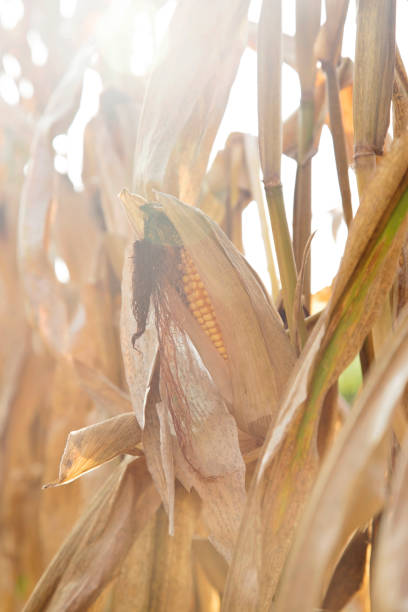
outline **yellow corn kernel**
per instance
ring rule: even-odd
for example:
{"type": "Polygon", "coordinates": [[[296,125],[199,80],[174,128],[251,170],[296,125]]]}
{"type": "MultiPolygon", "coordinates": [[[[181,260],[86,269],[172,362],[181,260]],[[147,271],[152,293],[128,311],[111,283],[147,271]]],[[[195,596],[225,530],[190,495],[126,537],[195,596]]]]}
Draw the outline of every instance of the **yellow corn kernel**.
{"type": "Polygon", "coordinates": [[[185,249],[181,249],[180,256],[181,263],[177,266],[181,272],[184,294],[189,306],[190,311],[204,332],[209,338],[216,349],[222,358],[227,359],[227,353],[223,341],[221,331],[217,323],[215,312],[210,298],[193,260],[185,249]]]}

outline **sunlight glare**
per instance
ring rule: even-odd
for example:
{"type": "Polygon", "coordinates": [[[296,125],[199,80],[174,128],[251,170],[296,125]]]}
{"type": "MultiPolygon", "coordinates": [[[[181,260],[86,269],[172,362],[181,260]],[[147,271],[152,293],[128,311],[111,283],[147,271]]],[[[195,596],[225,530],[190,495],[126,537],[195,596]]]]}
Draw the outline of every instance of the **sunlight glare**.
{"type": "Polygon", "coordinates": [[[11,30],[15,28],[19,21],[23,18],[24,14],[24,5],[22,0],[0,0],[0,20],[1,24],[4,29],[11,30]]]}
{"type": "Polygon", "coordinates": [[[14,79],[18,79],[21,74],[21,67],[20,63],[17,58],[13,55],[9,53],[5,53],[2,58],[3,67],[7,75],[8,75],[14,79]]]}
{"type": "Polygon", "coordinates": [[[38,66],[42,66],[46,64],[48,57],[48,50],[39,32],[32,29],[27,32],[27,41],[29,45],[31,53],[31,58],[34,65],[38,66]]]}
{"type": "Polygon", "coordinates": [[[132,46],[130,62],[130,68],[132,73],[137,76],[141,76],[146,73],[153,60],[153,42],[152,21],[147,13],[140,13],[135,16],[132,40],[132,46]]]}
{"type": "Polygon", "coordinates": [[[80,103],[78,110],[67,132],[67,146],[68,176],[73,184],[75,190],[80,191],[84,188],[82,180],[83,150],[83,136],[85,128],[88,123],[97,113],[99,109],[99,98],[102,91],[102,80],[100,75],[95,69],[87,68],[84,73],[84,77],[80,103]]]}
{"type": "Polygon", "coordinates": [[[72,18],[75,12],[77,4],[77,0],[60,0],[60,13],[63,18],[68,19],[72,18]]]}
{"type": "Polygon", "coordinates": [[[67,284],[70,280],[70,275],[68,267],[66,263],[62,258],[57,256],[54,261],[54,272],[56,277],[59,282],[63,284],[67,284]]]}
{"type": "Polygon", "coordinates": [[[4,101],[8,104],[13,106],[19,103],[20,95],[17,86],[13,78],[7,74],[3,73],[4,74],[0,74],[0,94],[4,101]]]}

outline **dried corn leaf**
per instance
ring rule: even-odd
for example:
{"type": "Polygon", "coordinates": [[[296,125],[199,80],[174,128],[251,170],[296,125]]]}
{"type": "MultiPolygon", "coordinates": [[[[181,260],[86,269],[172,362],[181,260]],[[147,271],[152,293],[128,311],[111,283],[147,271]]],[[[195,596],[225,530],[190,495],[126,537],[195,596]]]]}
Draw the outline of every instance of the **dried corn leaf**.
{"type": "Polygon", "coordinates": [[[158,506],[159,499],[143,460],[139,459],[123,464],[112,475],[92,501],[41,578],[25,607],[25,612],[46,612],[65,610],[80,612],[88,607],[97,597],[104,587],[118,571],[132,544],[158,506]],[[89,579],[89,567],[92,567],[92,580],[89,579]]]}
{"type": "Polygon", "coordinates": [[[58,480],[47,484],[46,488],[61,485],[71,482],[85,473],[120,455],[128,453],[133,454],[141,440],[141,431],[137,423],[135,413],[131,412],[116,416],[96,424],[88,426],[79,430],[70,432],[68,436],[64,452],[61,459],[58,480]]]}
{"type": "Polygon", "coordinates": [[[406,162],[408,151],[408,136],[396,143],[379,168],[361,205],[350,233],[342,263],[328,307],[316,326],[290,383],[275,427],[271,429],[261,457],[250,494],[232,564],[224,602],[225,610],[233,610],[238,603],[245,604],[248,610],[256,609],[257,602],[270,602],[286,558],[301,511],[316,476],[319,465],[316,446],[318,416],[327,390],[358,351],[393,281],[399,254],[407,229],[408,194],[406,190],[406,162]],[[244,577],[254,566],[253,581],[245,582],[244,577]],[[261,543],[256,544],[258,536],[261,543]]]}
{"type": "Polygon", "coordinates": [[[129,601],[134,612],[143,612],[150,610],[157,612],[164,612],[168,610],[194,610],[194,594],[192,552],[192,539],[196,528],[199,506],[198,498],[193,494],[187,494],[179,484],[176,488],[175,517],[175,529],[174,536],[168,536],[168,523],[166,513],[161,508],[156,514],[155,521],[151,520],[134,544],[124,565],[114,596],[114,610],[120,612],[129,611],[129,601]]]}
{"type": "MultiPolygon", "coordinates": [[[[16,382],[16,387],[11,397],[10,412],[2,434],[0,450],[0,586],[1,608],[8,612],[20,609],[22,601],[34,586],[40,576],[43,563],[43,547],[40,530],[41,482],[46,458],[44,449],[48,419],[49,395],[48,382],[53,373],[53,363],[49,356],[42,351],[35,353],[29,350],[26,355],[16,382]],[[20,544],[24,532],[24,547],[20,544]]],[[[27,347],[31,346],[30,336],[27,347]]]]}
{"type": "Polygon", "coordinates": [[[362,586],[366,570],[367,558],[367,551],[369,544],[369,535],[367,531],[357,531],[348,544],[336,568],[323,602],[323,608],[335,612],[343,609],[344,607],[360,589],[362,586]]]}
{"type": "Polygon", "coordinates": [[[77,315],[72,321],[70,328],[70,344],[69,349],[70,355],[76,359],[99,371],[114,382],[118,382],[121,376],[120,361],[120,351],[117,326],[114,319],[119,315],[116,303],[109,289],[109,280],[103,277],[103,268],[98,276],[98,282],[81,287],[81,301],[77,315]]]}
{"type": "Polygon", "coordinates": [[[54,187],[55,208],[50,226],[50,241],[55,252],[68,265],[71,282],[78,286],[94,281],[96,262],[102,242],[102,233],[101,222],[97,215],[97,209],[89,191],[78,193],[73,190],[69,180],[66,176],[57,175],[54,180],[54,187]]]}
{"type": "Polygon", "coordinates": [[[194,565],[194,575],[196,591],[197,604],[199,612],[219,612],[221,604],[219,595],[209,581],[204,571],[201,567],[199,563],[195,562],[194,565]]]}
{"type": "MultiPolygon", "coordinates": [[[[88,417],[92,405],[90,399],[80,386],[75,370],[71,362],[66,359],[61,359],[56,362],[54,370],[46,383],[49,388],[49,400],[45,407],[47,422],[44,428],[44,437],[43,446],[44,460],[40,486],[55,479],[56,473],[69,432],[89,424],[88,417]]],[[[61,487],[55,490],[43,491],[39,499],[38,526],[42,543],[43,563],[48,564],[64,540],[84,506],[85,500],[82,494],[82,482],[74,482],[71,487],[61,487]],[[54,534],[52,538],[48,537],[50,532],[54,534]]]]}
{"type": "Polygon", "coordinates": [[[223,0],[210,4],[205,0],[198,0],[193,3],[186,1],[178,3],[163,45],[161,56],[151,75],[145,96],[138,134],[135,154],[134,185],[136,191],[152,198],[152,187],[167,191],[194,204],[205,172],[211,147],[226,105],[229,93],[245,43],[246,14],[249,0],[223,0]],[[166,100],[166,112],[163,114],[163,100],[166,100]]]}
{"type": "MultiPolygon", "coordinates": [[[[388,498],[385,509],[381,518],[378,537],[374,554],[374,560],[372,586],[372,612],[389,612],[397,610],[403,612],[407,610],[406,556],[407,538],[406,522],[407,504],[408,450],[407,437],[405,439],[398,461],[397,467],[393,477],[392,489],[388,498]]],[[[401,366],[397,376],[402,376],[404,371],[401,366]]]]}
{"type": "Polygon", "coordinates": [[[208,540],[198,539],[193,541],[193,551],[196,558],[205,572],[211,584],[215,587],[218,592],[222,595],[224,588],[228,570],[228,566],[225,560],[216,550],[208,540]]]}
{"type": "Polygon", "coordinates": [[[393,124],[393,132],[394,138],[401,136],[406,129],[408,124],[408,77],[405,68],[397,46],[396,51],[395,73],[392,98],[393,124]]]}
{"type": "Polygon", "coordinates": [[[132,407],[129,395],[117,387],[101,373],[90,367],[84,363],[78,360],[74,360],[74,365],[81,384],[93,400],[100,408],[101,412],[109,416],[119,415],[130,411],[132,407]]]}
{"type": "Polygon", "coordinates": [[[327,458],[320,473],[300,526],[278,595],[277,611],[301,608],[311,611],[321,603],[325,589],[341,552],[354,530],[365,526],[368,522],[381,508],[385,500],[386,488],[386,474],[390,445],[390,434],[393,411],[408,380],[408,323],[406,319],[398,328],[369,377],[365,386],[327,458]],[[322,530],[325,534],[322,543],[322,530]]]}

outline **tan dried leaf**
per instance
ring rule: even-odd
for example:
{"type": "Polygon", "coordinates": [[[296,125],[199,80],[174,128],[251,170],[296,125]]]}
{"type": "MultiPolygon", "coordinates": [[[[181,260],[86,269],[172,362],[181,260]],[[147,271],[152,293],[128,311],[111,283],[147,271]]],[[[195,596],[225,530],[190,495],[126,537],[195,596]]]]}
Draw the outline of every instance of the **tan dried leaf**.
{"type": "Polygon", "coordinates": [[[394,474],[391,490],[380,523],[374,554],[372,589],[372,612],[406,612],[408,597],[407,593],[406,570],[407,533],[406,518],[407,513],[408,449],[408,439],[406,437],[398,459],[397,467],[394,474]]]}
{"type": "Polygon", "coordinates": [[[156,513],[155,521],[150,521],[131,549],[128,562],[125,560],[124,569],[119,579],[114,598],[114,609],[120,612],[127,612],[129,608],[129,601],[132,596],[132,609],[136,612],[145,612],[149,610],[156,612],[166,612],[172,610],[194,610],[194,593],[192,551],[192,542],[197,523],[199,508],[199,501],[196,495],[187,493],[178,483],[176,488],[175,501],[175,528],[173,536],[169,536],[167,516],[162,508],[156,513]]]}
{"type": "Polygon", "coordinates": [[[406,191],[406,163],[408,148],[408,134],[396,143],[381,165],[367,191],[353,223],[342,262],[328,307],[321,315],[288,385],[275,426],[270,429],[253,482],[232,563],[224,601],[225,610],[232,610],[240,603],[255,611],[258,601],[271,601],[289,550],[296,526],[318,472],[319,458],[317,447],[318,418],[327,391],[360,348],[392,284],[401,247],[406,234],[408,195],[406,191]],[[253,579],[250,583],[243,578],[251,571],[253,579]]]}
{"type": "Polygon", "coordinates": [[[128,453],[135,454],[137,445],[141,442],[141,431],[137,423],[134,413],[130,412],[116,416],[96,424],[85,427],[69,434],[61,460],[58,480],[45,485],[45,488],[62,485],[71,482],[85,473],[116,457],[128,453]]]}
{"type": "Polygon", "coordinates": [[[81,612],[91,605],[105,586],[118,571],[132,544],[158,507],[160,501],[143,459],[136,459],[129,463],[124,462],[113,474],[93,499],[41,578],[24,608],[24,612],[58,612],[62,610],[81,612]],[[88,579],[90,568],[92,569],[92,580],[88,579]]]}
{"type": "Polygon", "coordinates": [[[100,406],[102,412],[109,416],[113,416],[122,414],[131,410],[132,406],[129,395],[115,385],[99,371],[97,371],[79,360],[74,359],[74,365],[81,384],[96,404],[100,406]]]}
{"type": "Polygon", "coordinates": [[[327,458],[323,465],[299,527],[280,587],[276,605],[277,612],[301,608],[306,611],[311,611],[320,605],[329,581],[342,550],[355,530],[364,527],[373,516],[382,508],[386,493],[386,473],[390,447],[390,434],[393,412],[408,380],[408,320],[406,316],[388,343],[388,350],[383,352],[378,362],[370,373],[365,386],[327,458]]]}
{"type": "Polygon", "coordinates": [[[194,204],[206,169],[209,154],[227,102],[229,93],[245,43],[246,14],[249,0],[221,0],[210,4],[205,0],[199,0],[193,4],[185,2],[177,4],[158,62],[153,70],[145,96],[136,145],[134,176],[134,190],[148,198],[152,198],[152,186],[171,193],[194,204]],[[163,112],[163,100],[166,100],[166,112],[163,112]]]}

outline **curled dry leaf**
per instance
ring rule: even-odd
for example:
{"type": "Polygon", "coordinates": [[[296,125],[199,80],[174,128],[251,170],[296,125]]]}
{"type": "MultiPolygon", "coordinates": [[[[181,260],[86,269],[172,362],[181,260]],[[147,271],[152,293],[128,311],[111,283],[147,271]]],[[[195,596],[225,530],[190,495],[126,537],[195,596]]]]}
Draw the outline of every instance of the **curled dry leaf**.
{"type": "Polygon", "coordinates": [[[300,514],[317,475],[319,464],[316,442],[318,419],[324,398],[329,388],[354,357],[371,327],[391,286],[407,228],[408,193],[406,189],[406,163],[408,152],[408,135],[404,135],[385,157],[367,190],[353,223],[342,262],[329,303],[314,329],[289,383],[276,424],[269,432],[252,485],[230,571],[224,601],[225,610],[233,610],[234,606],[245,603],[248,610],[255,610],[258,601],[270,602],[272,598],[288,553],[300,514]],[[243,578],[250,570],[254,579],[250,584],[243,578]],[[254,545],[260,536],[259,546],[254,545]]]}
{"type": "Polygon", "coordinates": [[[58,612],[62,610],[80,612],[88,608],[107,584],[118,571],[131,546],[160,504],[160,500],[143,459],[136,459],[129,463],[125,462],[114,472],[106,483],[95,496],[41,578],[25,606],[24,612],[58,612]],[[92,580],[89,579],[89,567],[92,567],[92,580]]]}
{"type": "Polygon", "coordinates": [[[381,519],[374,555],[372,590],[372,606],[373,612],[392,612],[396,610],[404,612],[408,609],[407,604],[406,560],[407,540],[406,523],[407,509],[408,455],[408,439],[406,436],[398,461],[397,467],[393,477],[392,488],[381,519]]]}
{"type": "Polygon", "coordinates": [[[134,189],[148,198],[152,198],[152,187],[160,188],[190,202],[195,202],[206,168],[213,141],[222,118],[241,55],[245,46],[248,0],[221,0],[210,4],[205,0],[198,0],[193,3],[184,1],[177,4],[167,35],[163,43],[163,52],[151,75],[145,96],[136,145],[134,175],[134,189]],[[166,112],[163,114],[163,103],[166,99],[166,112]]]}
{"type": "Polygon", "coordinates": [[[116,416],[91,426],[85,427],[79,430],[70,432],[61,460],[58,480],[45,485],[45,488],[62,485],[71,482],[85,473],[120,455],[128,453],[133,454],[141,440],[141,431],[137,423],[134,413],[131,412],[116,416]]]}
{"type": "Polygon", "coordinates": [[[307,506],[294,543],[279,591],[276,609],[283,612],[289,609],[311,611],[320,605],[326,588],[342,549],[356,529],[363,528],[374,515],[380,511],[385,500],[387,463],[390,449],[390,435],[393,412],[408,380],[408,318],[396,328],[394,336],[388,343],[388,349],[370,373],[363,390],[347,419],[343,428],[323,465],[311,498],[307,506]]]}

